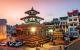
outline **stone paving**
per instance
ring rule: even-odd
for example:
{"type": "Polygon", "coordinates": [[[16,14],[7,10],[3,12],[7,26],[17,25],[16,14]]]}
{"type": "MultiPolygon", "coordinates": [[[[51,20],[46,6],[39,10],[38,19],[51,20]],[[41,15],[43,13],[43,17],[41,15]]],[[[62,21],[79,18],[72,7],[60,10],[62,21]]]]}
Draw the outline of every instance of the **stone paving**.
{"type": "MultiPolygon", "coordinates": [[[[19,47],[19,48],[15,48],[15,47],[0,47],[0,50],[36,50],[36,47],[35,48],[29,48],[29,47],[19,47]]],[[[43,45],[43,47],[37,47],[37,48],[40,48],[40,50],[53,50],[54,49],[54,50],[60,50],[59,46],[52,46],[52,45],[49,45],[49,43],[43,45]]],[[[39,50],[39,49],[38,49],[39,50]]],[[[63,50],[63,49],[62,50],[63,50]]]]}

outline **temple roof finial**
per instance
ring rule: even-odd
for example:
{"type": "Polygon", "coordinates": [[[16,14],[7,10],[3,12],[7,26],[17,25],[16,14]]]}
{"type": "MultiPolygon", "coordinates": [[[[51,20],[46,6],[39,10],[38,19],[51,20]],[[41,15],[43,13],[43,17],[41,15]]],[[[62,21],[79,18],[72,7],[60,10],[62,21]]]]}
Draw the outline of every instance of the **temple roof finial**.
{"type": "Polygon", "coordinates": [[[29,19],[30,18],[34,18],[44,20],[44,19],[35,15],[39,14],[41,13],[35,10],[34,9],[32,5],[32,8],[24,13],[29,15],[28,16],[20,19],[23,20],[27,18],[29,19]]]}
{"type": "Polygon", "coordinates": [[[31,9],[32,10],[34,10],[33,5],[31,9]]]}
{"type": "Polygon", "coordinates": [[[31,9],[31,10],[25,12],[25,14],[27,14],[33,16],[41,13],[39,12],[35,10],[34,11],[33,5],[31,9]]]}

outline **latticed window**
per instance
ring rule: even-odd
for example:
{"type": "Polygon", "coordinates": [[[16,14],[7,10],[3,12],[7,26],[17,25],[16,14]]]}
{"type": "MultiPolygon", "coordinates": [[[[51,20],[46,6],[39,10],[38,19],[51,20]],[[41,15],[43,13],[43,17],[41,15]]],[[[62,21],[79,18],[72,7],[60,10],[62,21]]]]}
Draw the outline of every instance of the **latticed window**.
{"type": "Polygon", "coordinates": [[[77,19],[74,19],[74,21],[77,21],[77,19]]]}
{"type": "Polygon", "coordinates": [[[32,21],[35,21],[35,18],[32,18],[32,21]]]}
{"type": "Polygon", "coordinates": [[[37,19],[38,22],[40,22],[40,19],[37,19]]]}
{"type": "Polygon", "coordinates": [[[35,18],[30,18],[29,21],[35,21],[35,18]]]}
{"type": "Polygon", "coordinates": [[[70,31],[73,31],[73,28],[70,28],[70,31]]]}
{"type": "Polygon", "coordinates": [[[34,19],[30,18],[29,20],[32,21],[34,19]]]}
{"type": "Polygon", "coordinates": [[[74,25],[75,26],[77,26],[76,22],[74,25]]]}
{"type": "Polygon", "coordinates": [[[70,24],[70,26],[73,26],[73,24],[70,24]]]}
{"type": "Polygon", "coordinates": [[[72,21],[72,19],[69,19],[69,21],[72,21]]]}

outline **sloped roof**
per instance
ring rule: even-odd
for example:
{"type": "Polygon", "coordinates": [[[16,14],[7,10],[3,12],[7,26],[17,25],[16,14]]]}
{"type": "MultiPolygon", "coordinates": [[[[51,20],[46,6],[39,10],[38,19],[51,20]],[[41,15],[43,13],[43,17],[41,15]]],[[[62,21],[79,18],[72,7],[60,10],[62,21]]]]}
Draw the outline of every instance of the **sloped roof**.
{"type": "Polygon", "coordinates": [[[79,10],[74,10],[71,12],[66,13],[69,15],[67,16],[73,16],[71,15],[75,16],[78,15],[79,17],[80,13],[79,10]]]}
{"type": "Polygon", "coordinates": [[[20,19],[21,20],[29,18],[35,18],[45,20],[43,18],[36,16],[27,16],[20,19]]]}
{"type": "Polygon", "coordinates": [[[32,6],[31,10],[26,11],[25,14],[34,15],[39,14],[41,13],[35,10],[34,9],[32,6]]]}
{"type": "Polygon", "coordinates": [[[73,42],[72,44],[68,46],[66,50],[80,50],[80,38],[74,41],[73,42]]]}
{"type": "Polygon", "coordinates": [[[61,20],[67,20],[68,17],[60,17],[61,20]]]}
{"type": "Polygon", "coordinates": [[[7,20],[5,19],[0,19],[0,25],[3,25],[7,23],[7,20]]]}

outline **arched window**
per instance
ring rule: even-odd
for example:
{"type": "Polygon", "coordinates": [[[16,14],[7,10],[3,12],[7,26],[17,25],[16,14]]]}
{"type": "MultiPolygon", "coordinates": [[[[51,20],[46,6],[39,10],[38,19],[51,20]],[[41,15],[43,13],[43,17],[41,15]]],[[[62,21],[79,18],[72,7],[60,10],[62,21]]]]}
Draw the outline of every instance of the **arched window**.
{"type": "Polygon", "coordinates": [[[30,18],[30,21],[35,21],[35,18],[30,18]]]}
{"type": "Polygon", "coordinates": [[[28,21],[28,19],[23,20],[27,23],[28,21]]]}

